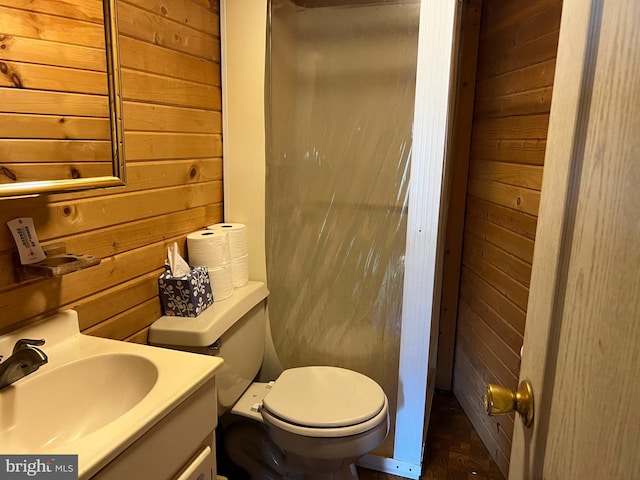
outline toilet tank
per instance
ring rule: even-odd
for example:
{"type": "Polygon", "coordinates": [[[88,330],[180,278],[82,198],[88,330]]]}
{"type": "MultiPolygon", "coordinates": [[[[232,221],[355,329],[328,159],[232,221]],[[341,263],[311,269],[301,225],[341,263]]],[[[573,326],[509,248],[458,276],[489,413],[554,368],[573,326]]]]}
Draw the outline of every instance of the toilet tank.
{"type": "Polygon", "coordinates": [[[266,321],[266,299],[269,293],[264,283],[251,281],[247,285],[235,289],[232,297],[215,303],[196,318],[169,316],[163,316],[151,325],[149,333],[149,343],[153,345],[210,355],[218,356],[224,359],[223,367],[216,376],[219,414],[223,413],[231,407],[254,380],[262,364],[264,353],[266,321]]]}

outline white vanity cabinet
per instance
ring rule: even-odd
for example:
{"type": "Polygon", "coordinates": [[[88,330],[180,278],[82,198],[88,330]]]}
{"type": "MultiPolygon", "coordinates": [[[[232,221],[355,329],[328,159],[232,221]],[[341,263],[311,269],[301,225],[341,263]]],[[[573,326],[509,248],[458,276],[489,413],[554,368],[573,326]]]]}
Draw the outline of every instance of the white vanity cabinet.
{"type": "Polygon", "coordinates": [[[181,472],[175,480],[215,480],[215,452],[211,446],[205,446],[202,450],[187,466],[182,473],[181,472]]]}
{"type": "Polygon", "coordinates": [[[215,479],[214,431],[217,423],[216,373],[222,368],[223,360],[219,358],[89,336],[80,333],[77,311],[65,310],[43,320],[0,336],[0,355],[11,356],[15,345],[22,339],[47,339],[42,348],[48,359],[47,363],[0,392],[0,453],[19,455],[36,451],[45,455],[78,454],[78,480],[102,479],[113,480],[142,479],[146,480],[215,479]]]}
{"type": "Polygon", "coordinates": [[[215,480],[216,476],[215,440],[214,433],[217,422],[215,378],[214,377],[192,394],[148,431],[90,479],[95,480],[120,480],[130,478],[162,480],[215,480]]]}

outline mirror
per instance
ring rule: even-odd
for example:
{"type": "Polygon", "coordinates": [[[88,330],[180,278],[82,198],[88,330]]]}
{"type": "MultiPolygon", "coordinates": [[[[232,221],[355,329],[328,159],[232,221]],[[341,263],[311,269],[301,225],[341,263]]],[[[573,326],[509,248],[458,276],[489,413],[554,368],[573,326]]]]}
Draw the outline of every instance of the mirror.
{"type": "Polygon", "coordinates": [[[0,197],[125,185],[125,167],[123,147],[122,106],[119,71],[117,18],[114,0],[41,0],[34,2],[19,0],[0,0],[0,197]]]}

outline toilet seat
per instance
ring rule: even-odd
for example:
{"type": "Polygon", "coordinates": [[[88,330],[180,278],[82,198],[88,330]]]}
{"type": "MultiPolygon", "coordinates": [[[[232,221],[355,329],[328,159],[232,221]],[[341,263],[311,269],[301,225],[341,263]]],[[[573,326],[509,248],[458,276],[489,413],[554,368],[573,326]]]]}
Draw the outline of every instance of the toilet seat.
{"type": "Polygon", "coordinates": [[[388,423],[388,402],[385,396],[384,405],[377,415],[367,421],[354,425],[339,427],[310,427],[289,423],[273,415],[267,410],[262,408],[261,412],[264,422],[280,429],[286,432],[306,437],[323,438],[336,438],[352,436],[365,433],[373,429],[383,423],[388,423]]]}
{"type": "Polygon", "coordinates": [[[381,387],[370,378],[357,372],[337,367],[319,366],[286,369],[275,382],[263,399],[261,413],[264,421],[284,430],[296,434],[315,437],[341,437],[358,434],[371,429],[387,419],[388,401],[381,387]]]}

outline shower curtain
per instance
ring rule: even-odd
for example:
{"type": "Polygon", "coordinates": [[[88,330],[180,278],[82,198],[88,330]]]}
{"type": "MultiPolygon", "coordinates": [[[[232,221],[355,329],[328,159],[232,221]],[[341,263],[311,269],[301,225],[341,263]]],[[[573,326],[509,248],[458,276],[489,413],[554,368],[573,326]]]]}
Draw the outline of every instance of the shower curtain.
{"type": "Polygon", "coordinates": [[[376,453],[385,456],[393,455],[393,431],[398,391],[398,372],[411,143],[420,1],[379,2],[332,1],[308,0],[271,0],[269,7],[267,60],[266,109],[267,115],[266,252],[271,330],[276,351],[284,368],[308,365],[333,365],[355,370],[374,378],[384,389],[390,402],[391,432],[376,453]]]}

